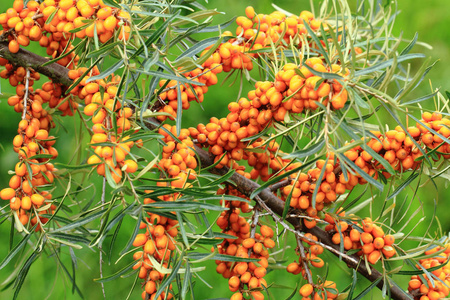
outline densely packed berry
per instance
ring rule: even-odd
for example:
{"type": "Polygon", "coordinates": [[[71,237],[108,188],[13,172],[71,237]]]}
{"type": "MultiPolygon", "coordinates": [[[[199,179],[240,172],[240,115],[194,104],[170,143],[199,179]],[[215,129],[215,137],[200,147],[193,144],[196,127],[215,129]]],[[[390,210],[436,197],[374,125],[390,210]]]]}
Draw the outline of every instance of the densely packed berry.
{"type": "MultiPolygon", "coordinates": [[[[358,185],[367,183],[358,169],[376,179],[381,175],[388,179],[391,175],[372,154],[382,156],[398,173],[419,168],[426,153],[435,148],[437,157],[450,158],[450,146],[441,139],[450,137],[450,120],[437,113],[423,113],[421,122],[404,130],[399,126],[384,133],[371,131],[371,137],[364,141],[367,147],[357,146],[343,153],[357,168],[343,165],[337,154],[329,152],[307,172],[294,172],[302,164],[285,158],[276,140],[263,137],[249,139],[293,115],[326,107],[331,110],[340,110],[348,105],[348,92],[340,81],[323,78],[320,74],[338,74],[346,81],[350,74],[338,61],[331,65],[321,57],[311,57],[298,64],[286,63],[277,70],[272,81],[257,81],[253,90],[236,102],[229,103],[227,117],[210,119],[209,123],[177,131],[176,127],[166,123],[158,129],[164,143],[162,155],[157,167],[166,181],[157,182],[158,186],[178,189],[170,195],[158,196],[160,201],[175,201],[181,194],[180,189],[192,187],[189,181],[197,178],[198,163],[194,147],[206,148],[212,155],[218,169],[228,167],[249,179],[267,181],[275,175],[291,172],[283,186],[274,192],[301,217],[305,232],[323,222],[333,242],[372,264],[391,258],[396,254],[394,237],[369,218],[359,221],[349,221],[342,210],[335,215],[321,212],[340,196],[358,185]],[[247,173],[244,161],[252,168],[247,173]]],[[[79,58],[73,51],[73,38],[94,38],[104,44],[113,38],[127,42],[131,34],[131,18],[128,13],[107,5],[101,0],[46,0],[42,2],[15,0],[13,6],[0,16],[1,34],[9,40],[9,50],[14,54],[34,40],[47,50],[47,54],[69,69],[68,77],[79,84],[68,93],[68,87],[49,81],[34,91],[33,84],[40,74],[0,59],[0,65],[5,67],[0,76],[16,88],[16,95],[9,98],[7,103],[23,116],[12,144],[19,157],[8,187],[0,191],[0,197],[10,202],[10,208],[23,225],[36,225],[37,230],[48,221],[40,214],[52,214],[56,207],[46,187],[54,181],[54,167],[49,159],[56,159],[55,138],[48,133],[55,126],[49,109],[58,109],[62,115],[73,115],[82,99],[84,114],[92,120],[91,137],[92,155],[86,160],[101,176],[110,177],[117,184],[138,170],[138,163],[129,155],[133,146],[141,146],[142,140],[133,140],[132,135],[137,132],[132,122],[134,111],[121,103],[119,89],[121,77],[113,74],[103,79],[94,79],[101,73],[97,67],[88,68],[78,67],[79,58]]],[[[157,109],[159,121],[175,120],[179,104],[186,110],[192,101],[202,102],[209,87],[218,83],[218,73],[237,70],[252,71],[255,60],[266,54],[256,50],[273,47],[285,48],[289,45],[315,47],[308,32],[329,29],[329,25],[314,18],[312,13],[304,11],[298,16],[289,16],[277,11],[268,15],[258,14],[249,6],[243,16],[237,18],[236,38],[229,32],[224,33],[229,39],[213,50],[209,47],[200,54],[201,67],[178,71],[191,82],[182,84],[175,80],[160,80],[157,109]]],[[[213,251],[246,260],[235,262],[216,260],[217,272],[227,278],[232,300],[249,299],[264,299],[263,290],[268,286],[265,279],[270,251],[275,245],[273,229],[258,221],[258,210],[249,205],[250,199],[231,186],[227,184],[218,194],[239,197],[244,201],[222,201],[227,209],[218,217],[217,224],[227,236],[213,251]]],[[[140,228],[144,233],[137,234],[132,246],[142,248],[133,255],[140,278],[144,280],[142,299],[171,299],[174,295],[172,287],[156,296],[159,287],[167,276],[165,272],[176,249],[177,220],[149,212],[140,228]]],[[[289,273],[300,274],[307,281],[310,267],[321,268],[325,264],[320,255],[324,250],[316,236],[307,232],[300,245],[307,250],[285,268],[289,273]]],[[[439,299],[449,294],[449,288],[440,283],[423,282],[423,277],[413,276],[408,287],[415,300],[439,299]]],[[[320,281],[303,284],[298,292],[304,299],[336,299],[339,293],[334,281],[320,281]]],[[[443,250],[437,257],[419,261],[424,268],[436,267],[447,260],[448,249],[433,248],[428,254],[443,250]]],[[[431,272],[447,285],[447,267],[431,272]]],[[[145,197],[144,205],[156,201],[145,197]]]]}
{"type": "Polygon", "coordinates": [[[433,268],[434,270],[422,276],[416,275],[411,276],[408,289],[410,293],[414,298],[416,300],[434,300],[446,298],[450,292],[449,285],[450,287],[450,267],[448,263],[448,259],[450,254],[450,245],[446,244],[444,248],[440,246],[427,250],[424,254],[428,256],[435,254],[435,256],[419,260],[420,266],[416,265],[417,269],[428,269],[433,268]]]}
{"type": "MultiPolygon", "coordinates": [[[[161,283],[169,273],[163,273],[157,270],[168,269],[172,253],[176,248],[174,240],[178,233],[177,225],[178,223],[176,220],[155,214],[149,213],[145,221],[141,223],[140,229],[145,229],[145,233],[141,233],[137,234],[133,243],[133,247],[141,247],[142,250],[134,252],[133,258],[138,262],[132,267],[139,270],[139,278],[144,280],[143,286],[142,299],[160,300],[173,298],[172,287],[170,283],[169,292],[162,291],[158,297],[155,297],[158,289],[161,283]],[[157,268],[154,264],[158,264],[157,268]]],[[[144,204],[156,202],[149,198],[144,198],[144,204]]],[[[162,196],[161,201],[174,201],[169,197],[162,196]]],[[[145,191],[149,193],[152,191],[145,191]]]]}

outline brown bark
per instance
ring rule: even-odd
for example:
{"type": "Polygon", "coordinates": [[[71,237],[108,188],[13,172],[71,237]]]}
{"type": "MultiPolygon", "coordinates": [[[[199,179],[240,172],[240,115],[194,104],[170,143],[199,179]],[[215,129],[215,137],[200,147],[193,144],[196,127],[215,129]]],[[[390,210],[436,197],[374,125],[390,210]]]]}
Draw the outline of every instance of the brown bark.
{"type": "Polygon", "coordinates": [[[60,83],[66,86],[70,86],[73,82],[68,76],[68,69],[56,63],[53,63],[46,66],[42,65],[50,60],[26,50],[22,48],[16,53],[11,53],[8,48],[8,41],[0,41],[0,56],[19,66],[32,68],[33,70],[50,78],[56,83],[60,83]]]}

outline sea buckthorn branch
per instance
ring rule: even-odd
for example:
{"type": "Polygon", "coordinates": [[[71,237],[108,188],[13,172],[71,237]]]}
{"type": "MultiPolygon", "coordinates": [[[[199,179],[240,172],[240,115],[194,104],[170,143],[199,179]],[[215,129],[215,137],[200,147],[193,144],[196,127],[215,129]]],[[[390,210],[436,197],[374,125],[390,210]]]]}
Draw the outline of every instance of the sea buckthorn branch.
{"type": "MultiPolygon", "coordinates": [[[[383,275],[371,266],[369,270],[365,265],[361,263],[360,257],[354,255],[350,255],[340,252],[339,246],[333,243],[328,233],[316,226],[308,229],[305,228],[298,217],[290,216],[283,220],[278,216],[283,214],[285,203],[271,192],[270,189],[266,188],[260,192],[256,198],[258,202],[266,211],[270,213],[273,218],[287,230],[292,232],[301,238],[306,239],[302,231],[310,232],[321,240],[319,244],[340,258],[350,267],[357,271],[372,282],[381,279],[377,286],[381,290],[385,284],[383,275]],[[290,223],[294,228],[292,228],[286,223],[290,223]]],[[[230,178],[236,185],[238,190],[248,197],[252,192],[260,187],[257,183],[235,172],[230,178]]],[[[214,164],[214,159],[212,155],[195,145],[196,153],[200,158],[201,166],[206,167],[214,164]]],[[[395,285],[390,285],[391,295],[394,299],[412,299],[395,285]]],[[[215,168],[209,170],[222,176],[229,170],[225,167],[220,169],[215,168]]],[[[316,241],[308,239],[309,242],[315,243],[316,241]]]]}
{"type": "Polygon", "coordinates": [[[14,64],[26,68],[31,68],[37,72],[51,78],[53,82],[62,84],[66,86],[70,86],[73,82],[68,76],[68,71],[65,67],[60,65],[55,62],[48,65],[44,65],[50,60],[34,53],[22,48],[16,53],[11,53],[8,48],[8,43],[1,40],[0,45],[0,57],[2,57],[14,64]]]}
{"type": "MultiPolygon", "coordinates": [[[[292,25],[296,26],[290,26],[294,28],[289,28],[285,31],[287,23],[288,26],[289,25],[287,21],[284,23],[278,23],[273,24],[269,20],[273,17],[259,16],[258,15],[257,19],[263,19],[265,18],[267,22],[265,22],[267,26],[268,31],[267,31],[270,36],[271,41],[274,42],[278,42],[280,39],[279,33],[285,32],[285,35],[286,34],[290,35],[290,29],[293,33],[298,27],[298,22],[295,24],[293,22],[297,20],[292,19],[292,25]],[[271,25],[275,25],[272,31],[273,32],[270,31],[271,25]],[[286,24],[281,26],[280,24],[281,24],[286,24]],[[287,33],[289,30],[289,34],[287,33]]],[[[278,106],[276,104],[280,101],[280,97],[278,94],[274,94],[270,96],[265,92],[267,92],[274,87],[276,91],[278,89],[277,88],[283,91],[286,91],[282,88],[283,86],[282,80],[283,81],[287,81],[284,79],[292,79],[291,74],[293,69],[292,69],[290,65],[288,68],[281,70],[285,73],[281,74],[277,74],[279,75],[279,79],[277,83],[271,83],[275,86],[270,86],[268,90],[267,91],[265,85],[263,89],[259,89],[259,92],[264,92],[260,95],[257,95],[257,97],[265,95],[264,96],[269,99],[269,103],[274,107],[278,106]]],[[[292,105],[298,107],[292,110],[294,112],[300,112],[304,109],[302,108],[305,107],[313,109],[317,108],[316,105],[317,96],[321,96],[321,94],[320,95],[316,95],[314,94],[315,90],[315,84],[317,83],[316,79],[321,80],[316,78],[312,78],[308,84],[307,82],[307,88],[304,93],[308,93],[301,99],[295,99],[298,100],[303,100],[303,103],[296,105],[292,105]],[[299,106],[304,105],[301,107],[299,106]],[[299,111],[294,111],[297,110],[299,111]]],[[[252,61],[243,61],[248,59],[243,53],[248,50],[244,47],[244,51],[236,51],[236,49],[232,49],[234,53],[231,54],[237,54],[237,56],[231,60],[230,66],[228,66],[224,62],[224,69],[228,68],[232,69],[233,68],[238,69],[243,67],[248,68],[250,68],[250,64],[248,64],[252,61]]],[[[252,32],[255,33],[254,29],[251,28],[255,25],[250,25],[250,24],[247,19],[240,19],[239,23],[240,23],[241,28],[239,29],[241,34],[246,35],[248,36],[248,40],[251,40],[252,36],[252,32]]],[[[338,109],[345,104],[346,98],[346,94],[345,92],[341,93],[341,87],[337,86],[336,91],[336,92],[340,92],[337,95],[336,99],[330,98],[332,100],[332,104],[335,109],[338,109]]],[[[272,121],[272,117],[271,113],[268,109],[264,111],[264,114],[261,114],[261,122],[258,121],[258,126],[261,125],[267,125],[268,122],[272,121]]],[[[318,68],[315,70],[321,72],[327,71],[331,71],[325,68],[323,62],[321,61],[314,61],[314,63],[310,60],[311,64],[310,67],[314,68],[318,68]]],[[[258,174],[255,173],[252,177],[256,176],[255,180],[260,175],[263,180],[267,180],[270,176],[266,169],[260,173],[258,169],[258,174]]],[[[88,89],[86,84],[85,88],[84,86],[85,90],[84,93],[81,88],[81,94],[79,94],[83,97],[88,96],[82,94],[92,94],[91,92],[95,90],[93,85],[90,85],[88,89]]],[[[173,173],[168,175],[175,177],[175,173],[179,174],[181,173],[176,172],[172,169],[166,168],[165,164],[162,164],[161,168],[169,173],[173,173]]],[[[20,49],[17,51],[16,43],[18,43],[14,40],[12,40],[8,45],[10,49],[15,50],[12,52],[17,52],[21,50],[20,49]]],[[[216,157],[221,154],[220,151],[216,151],[217,147],[214,148],[215,145],[209,145],[213,147],[210,147],[211,151],[216,157]]],[[[312,230],[316,228],[315,225],[315,221],[308,223],[309,225],[308,226],[306,222],[304,222],[306,226],[305,227],[310,229],[312,230]]],[[[203,78],[209,83],[213,84],[216,80],[213,76],[209,75],[211,77],[207,78],[203,78]]],[[[330,89],[335,87],[331,87],[326,83],[323,87],[324,90],[318,91],[318,93],[323,93],[325,96],[327,89],[327,84],[330,89]]],[[[93,10],[85,6],[87,8],[83,10],[86,15],[92,15],[91,11],[93,10]]],[[[50,11],[54,11],[53,8],[48,8],[53,6],[50,6],[46,8],[47,12],[43,14],[48,16],[49,16],[50,12],[50,11]]],[[[247,13],[250,20],[255,18],[250,9],[247,13]]],[[[257,142],[252,144],[251,146],[254,147],[260,147],[262,142],[258,141],[257,142]]],[[[361,158],[362,158],[362,160],[366,160],[365,156],[366,157],[370,160],[371,160],[366,154],[362,154],[360,157],[356,158],[356,159],[361,158]]],[[[225,162],[221,163],[221,167],[223,167],[225,171],[226,170],[228,165],[229,164],[225,162]]],[[[283,19],[284,17],[279,16],[279,14],[274,14],[274,16],[273,16],[275,20],[279,19],[283,19]]],[[[184,186],[186,182],[186,178],[183,178],[185,179],[177,183],[177,185],[181,184],[181,186],[184,186]]],[[[275,116],[275,120],[279,119],[280,120],[284,119],[280,117],[284,116],[281,112],[280,115],[275,116]]],[[[402,159],[404,155],[404,151],[401,152],[403,153],[398,154],[396,153],[397,158],[399,158],[398,156],[402,157],[402,159]]],[[[271,152],[275,151],[274,150],[268,148],[275,148],[275,146],[270,146],[266,148],[271,152]]],[[[434,147],[435,145],[433,144],[439,142],[433,140],[433,142],[428,142],[428,144],[432,144],[434,147]]],[[[260,97],[260,104],[265,105],[267,105],[263,103],[268,99],[264,99],[262,102],[260,97]]],[[[136,244],[140,244],[139,243],[141,236],[138,238],[136,238],[136,244]]],[[[192,143],[186,143],[185,146],[192,147],[192,143]]],[[[237,151],[235,151],[235,155],[239,156],[242,154],[237,151]]],[[[106,125],[110,128],[109,122],[110,121],[106,120],[106,125]]],[[[408,169],[410,168],[405,167],[408,166],[410,162],[410,160],[408,160],[408,164],[403,168],[408,169]]],[[[363,165],[363,162],[359,159],[358,165],[359,164],[363,165]]],[[[56,25],[57,21],[51,21],[55,24],[53,25],[52,23],[52,27],[56,25]]],[[[359,150],[356,150],[357,154],[363,153],[359,150]]],[[[217,64],[218,63],[214,61],[214,56],[212,59],[212,63],[216,63],[217,64]]],[[[332,174],[331,173],[335,174],[336,172],[334,170],[332,172],[328,172],[328,173],[332,174]]],[[[231,107],[231,110],[235,110],[237,108],[235,107],[231,107]]],[[[295,219],[295,217],[289,217],[288,220],[293,219],[295,219]]],[[[257,128],[257,132],[261,131],[261,128],[257,128]]],[[[168,153],[172,151],[167,151],[168,156],[173,155],[168,153]]],[[[359,183],[363,183],[363,180],[358,180],[359,183]]],[[[245,105],[247,105],[247,104],[245,101],[241,102],[245,105]]],[[[290,39],[291,38],[286,36],[282,38],[286,38],[290,39]]],[[[50,48],[54,48],[57,46],[55,45],[54,45],[50,48]]],[[[271,169],[276,169],[279,167],[277,166],[271,169]]],[[[258,24],[258,28],[259,27],[263,26],[260,24],[258,24]]],[[[149,294],[147,292],[146,298],[147,299],[149,294]]],[[[338,70],[336,66],[334,72],[338,70]]],[[[99,141],[94,139],[94,143],[99,141]]],[[[173,156],[171,157],[167,157],[173,160],[173,156]]],[[[216,66],[216,68],[219,69],[219,65],[216,66]]],[[[208,140],[204,140],[209,142],[210,140],[209,138],[208,140]]],[[[169,100],[174,100],[169,97],[169,100]]],[[[283,162],[281,162],[280,165],[283,165],[283,162]]],[[[54,53],[53,53],[52,55],[58,55],[54,53]]],[[[174,90],[174,88],[167,91],[174,90]]],[[[395,163],[395,158],[394,160],[392,163],[395,163]]],[[[398,165],[398,160],[396,165],[397,167],[398,165]]],[[[283,203],[283,201],[277,198],[279,200],[283,203]]],[[[51,1],[45,1],[49,3],[51,1]]],[[[71,1],[65,1],[68,3],[71,1]]],[[[13,23],[15,22],[11,21],[9,22],[13,23]]],[[[223,52],[227,52],[224,49],[223,52]]],[[[60,51],[56,51],[57,54],[60,51]]],[[[298,90],[294,90],[295,93],[298,90]]],[[[399,142],[397,139],[395,136],[395,139],[399,142]]],[[[365,165],[363,166],[365,167],[369,167],[365,165]]],[[[284,208],[284,205],[280,206],[284,208]]],[[[179,161],[181,165],[181,163],[183,162],[179,161]]],[[[327,187],[326,191],[327,189],[328,191],[328,185],[327,187]]],[[[204,75],[209,73],[204,72],[206,73],[204,75]]],[[[304,72],[301,73],[304,75],[304,72]]],[[[214,126],[209,126],[212,127],[216,127],[214,126]]],[[[183,152],[186,154],[186,151],[183,152]]],[[[64,26],[66,25],[68,24],[64,24],[64,26]]],[[[205,90],[201,91],[205,92],[205,90]]],[[[183,101],[184,105],[185,101],[183,101]]],[[[107,103],[103,103],[101,104],[105,104],[107,103]]],[[[116,110],[115,108],[112,110],[116,110]]],[[[102,139],[104,138],[102,135],[102,139]]],[[[254,38],[257,39],[258,37],[254,38]]],[[[187,104],[186,107],[188,107],[187,104]]],[[[124,123],[126,123],[125,120],[124,123]]],[[[172,131],[172,129],[169,130],[172,131]]],[[[238,143],[237,140],[236,143],[238,143]]],[[[116,172],[118,172],[117,169],[116,172]]],[[[63,30],[66,31],[68,30],[63,30]]],[[[126,128],[125,126],[124,129],[126,128]]],[[[179,143],[182,144],[184,143],[179,143]]]]}

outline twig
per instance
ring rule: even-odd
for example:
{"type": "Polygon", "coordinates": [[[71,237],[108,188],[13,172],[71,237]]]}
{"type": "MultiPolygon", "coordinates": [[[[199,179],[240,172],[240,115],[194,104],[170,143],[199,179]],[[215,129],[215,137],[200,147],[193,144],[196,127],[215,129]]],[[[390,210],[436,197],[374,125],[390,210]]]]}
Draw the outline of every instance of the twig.
{"type": "MultiPolygon", "coordinates": [[[[259,206],[260,205],[256,204],[253,209],[254,213],[252,217],[252,221],[251,228],[250,237],[254,239],[255,237],[257,224],[259,220],[260,212],[259,206]]],[[[251,253],[253,250],[254,249],[250,248],[248,250],[248,255],[250,258],[251,253]]]]}
{"type": "Polygon", "coordinates": [[[23,109],[22,120],[25,120],[27,111],[27,101],[29,90],[30,71],[30,70],[28,67],[26,71],[25,84],[25,91],[23,101],[23,109]]]}
{"type": "Polygon", "coordinates": [[[15,65],[19,65],[25,68],[31,68],[36,71],[52,79],[56,83],[60,83],[66,86],[70,86],[73,82],[68,76],[68,70],[67,68],[56,63],[54,63],[44,66],[42,66],[50,60],[22,48],[20,48],[18,52],[13,54],[9,51],[8,46],[9,42],[5,41],[0,41],[0,56],[15,64],[15,65]]]}
{"type": "Polygon", "coordinates": [[[297,235],[297,242],[300,253],[301,260],[302,260],[303,269],[305,270],[306,278],[309,284],[313,285],[314,283],[311,271],[307,263],[306,258],[305,249],[301,239],[297,235]]]}
{"type": "Polygon", "coordinates": [[[291,178],[287,178],[287,179],[281,181],[270,186],[269,189],[273,192],[277,191],[279,189],[284,187],[288,185],[292,182],[291,178]]]}
{"type": "MultiPolygon", "coordinates": [[[[100,274],[100,278],[103,278],[103,274],[102,269],[103,257],[102,246],[103,245],[99,244],[99,264],[100,274]]],[[[101,198],[101,202],[103,206],[105,203],[106,184],[106,177],[103,177],[102,193],[101,198]]],[[[104,284],[103,282],[100,282],[104,299],[106,299],[106,295],[105,291],[104,284]]],[[[101,222],[101,226],[105,220],[102,217],[101,222]]]]}

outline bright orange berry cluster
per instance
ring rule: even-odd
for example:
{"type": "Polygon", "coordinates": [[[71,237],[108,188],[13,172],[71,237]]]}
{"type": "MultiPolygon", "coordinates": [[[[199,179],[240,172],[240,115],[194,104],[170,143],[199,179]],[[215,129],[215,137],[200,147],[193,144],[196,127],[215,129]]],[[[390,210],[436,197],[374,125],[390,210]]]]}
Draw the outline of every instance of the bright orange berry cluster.
{"type": "Polygon", "coordinates": [[[316,300],[335,299],[338,297],[338,293],[335,282],[331,281],[325,280],[327,281],[314,285],[308,283],[302,286],[299,290],[299,294],[303,297],[302,300],[316,300]]]}
{"type": "Polygon", "coordinates": [[[293,15],[287,17],[283,12],[275,11],[270,14],[256,14],[254,8],[250,6],[245,9],[246,16],[241,16],[236,19],[238,27],[236,31],[236,36],[241,36],[247,40],[254,43],[253,49],[258,49],[269,46],[271,42],[276,43],[282,40],[289,45],[293,39],[301,48],[301,41],[298,40],[300,35],[307,34],[305,23],[309,25],[312,30],[319,30],[322,21],[317,20],[311,12],[307,11],[302,11],[299,16],[293,15]]]}
{"type": "MultiPolygon", "coordinates": [[[[177,227],[178,221],[162,216],[156,214],[148,213],[147,221],[141,223],[140,229],[145,229],[145,233],[138,233],[133,243],[133,247],[141,247],[142,250],[135,252],[133,257],[137,262],[132,268],[139,269],[139,278],[144,279],[144,290],[142,293],[142,299],[149,299],[153,300],[172,299],[174,295],[170,292],[166,294],[165,290],[157,297],[155,297],[160,284],[169,273],[163,273],[157,270],[168,269],[172,251],[176,249],[174,238],[178,235],[178,231],[177,227]],[[160,266],[155,268],[154,263],[151,258],[160,266]]],[[[149,198],[145,198],[144,204],[156,202],[149,198]]],[[[169,291],[173,290],[170,284],[169,291]]]]}
{"type": "Polygon", "coordinates": [[[176,126],[171,126],[166,124],[161,128],[159,129],[159,133],[164,136],[163,140],[166,144],[163,148],[163,153],[159,163],[159,168],[166,173],[167,177],[175,179],[166,184],[176,188],[182,188],[191,185],[186,181],[195,179],[197,175],[195,169],[197,166],[197,162],[193,148],[194,145],[190,137],[190,131],[187,129],[181,129],[179,137],[176,134],[176,126]],[[176,141],[173,137],[177,137],[180,142],[176,141]]]}
{"type": "MultiPolygon", "coordinates": [[[[324,228],[332,234],[332,240],[334,244],[339,244],[343,241],[343,246],[346,251],[354,249],[362,249],[356,254],[364,257],[370,264],[376,264],[383,254],[387,258],[393,257],[396,253],[396,251],[393,246],[395,239],[393,235],[388,234],[386,235],[381,227],[377,225],[369,218],[364,219],[360,225],[358,222],[353,222],[349,225],[346,221],[338,221],[328,215],[324,219],[331,223],[324,228]]],[[[339,216],[344,216],[343,211],[339,216]]]]}
{"type": "MultiPolygon", "coordinates": [[[[94,154],[90,156],[87,162],[89,164],[96,165],[97,173],[102,176],[106,176],[106,172],[109,172],[116,183],[120,182],[123,177],[122,171],[129,173],[133,173],[137,171],[138,167],[137,163],[131,159],[126,159],[126,156],[130,153],[130,149],[135,145],[139,147],[143,141],[139,140],[135,142],[130,140],[129,134],[132,125],[129,119],[133,114],[132,108],[127,107],[123,107],[117,98],[118,86],[120,80],[120,76],[112,76],[102,79],[88,82],[90,77],[101,74],[95,66],[92,71],[92,76],[86,76],[80,81],[79,85],[71,91],[72,95],[84,100],[85,104],[84,111],[85,115],[91,117],[93,134],[91,138],[91,143],[93,146],[94,154]]],[[[69,71],[70,79],[76,80],[86,72],[87,68],[81,68],[69,71]]]]}
{"type": "MultiPolygon", "coordinates": [[[[222,212],[216,224],[222,229],[222,232],[235,238],[227,238],[220,244],[217,247],[219,254],[224,254],[241,258],[258,259],[254,262],[236,262],[216,260],[217,267],[216,271],[228,280],[230,291],[234,292],[231,299],[235,300],[244,299],[265,299],[261,291],[267,284],[263,277],[267,274],[269,250],[276,245],[272,238],[274,234],[273,230],[269,227],[265,225],[254,224],[250,225],[246,218],[240,215],[241,211],[245,213],[252,211],[247,202],[243,201],[227,201],[225,200],[223,204],[229,209],[222,212]],[[252,227],[259,226],[260,233],[257,233],[255,227],[252,234],[252,227]]],[[[233,187],[229,186],[218,191],[218,194],[226,194],[246,198],[233,187]]]]}
{"type": "Polygon", "coordinates": [[[300,255],[298,262],[295,261],[289,264],[286,269],[286,271],[295,275],[302,273],[303,278],[307,279],[303,263],[306,263],[311,266],[317,268],[322,268],[324,265],[324,261],[318,256],[323,253],[323,247],[317,244],[318,238],[314,235],[310,233],[306,233],[304,238],[302,242],[306,245],[305,249],[307,252],[303,258],[300,255]]]}
{"type": "MultiPolygon", "coordinates": [[[[223,43],[206,59],[201,68],[197,68],[189,72],[182,73],[186,78],[201,83],[201,85],[191,84],[178,84],[175,80],[167,81],[162,79],[159,83],[160,88],[166,86],[158,98],[167,103],[159,111],[170,115],[170,120],[175,118],[178,105],[178,92],[181,96],[182,109],[188,109],[191,101],[203,101],[204,95],[208,90],[208,86],[218,84],[217,74],[223,71],[227,72],[244,69],[249,71],[253,69],[252,59],[263,54],[248,52],[260,49],[278,41],[284,31],[283,39],[289,45],[292,41],[301,48],[300,34],[308,36],[304,21],[314,30],[318,30],[321,22],[315,19],[311,12],[303,11],[299,17],[294,16],[286,17],[283,13],[276,11],[269,15],[260,14],[256,15],[253,7],[247,7],[246,12],[247,17],[242,16],[235,19],[238,26],[236,32],[237,38],[233,38],[223,43]]],[[[289,83],[296,65],[286,64],[285,69],[289,68],[290,72],[280,72],[277,81],[285,81],[276,83],[278,89],[271,102],[272,107],[279,106],[284,98],[278,93],[285,92],[289,95],[297,94],[305,79],[314,75],[304,67],[299,70],[303,75],[297,75],[290,88],[289,83]]],[[[302,89],[302,100],[307,99],[296,106],[292,112],[301,112],[304,107],[313,109],[317,108],[316,102],[329,95],[330,85],[324,81],[318,90],[315,85],[319,80],[316,76],[308,81],[308,86],[302,89]],[[301,109],[297,108],[301,105],[301,109]]],[[[331,86],[338,91],[333,97],[333,107],[337,109],[342,108],[347,98],[346,91],[342,92],[339,84],[335,83],[331,86]]],[[[320,59],[311,59],[311,67],[320,72],[328,72],[337,73],[341,68],[337,65],[333,65],[331,69],[327,68],[320,59]]],[[[283,121],[286,110],[283,106],[274,118],[279,121],[283,121]]],[[[268,117],[266,121],[272,119],[271,114],[262,114],[260,118],[268,117]]],[[[167,119],[167,115],[158,115],[158,120],[163,121],[167,119]]],[[[201,53],[201,58],[209,52],[210,46],[201,53]]],[[[232,36],[231,32],[225,32],[223,36],[232,36]]],[[[287,47],[283,42],[280,47],[287,47]]],[[[287,106],[292,105],[293,100],[287,106]]]]}
{"type": "MultiPolygon", "coordinates": [[[[13,53],[18,53],[20,46],[28,46],[30,41],[39,41],[40,45],[47,48],[47,54],[55,57],[63,53],[68,53],[73,47],[71,45],[63,52],[73,35],[79,38],[89,37],[93,38],[96,33],[100,42],[104,43],[114,36],[115,30],[119,31],[119,39],[128,39],[131,31],[129,24],[130,17],[129,14],[118,9],[105,5],[102,0],[82,0],[78,1],[70,0],[63,0],[59,1],[51,0],[46,0],[40,3],[34,0],[28,1],[25,8],[24,0],[15,0],[12,8],[10,8],[4,13],[0,15],[0,24],[8,34],[9,41],[9,50],[13,53]]],[[[72,63],[75,55],[71,53],[57,62],[63,65],[68,65],[72,63]]]]}
{"type": "MultiPolygon", "coordinates": [[[[0,65],[7,67],[1,76],[10,76],[10,82],[16,86],[16,95],[9,97],[8,104],[13,107],[16,112],[22,114],[22,119],[19,123],[17,133],[13,141],[14,151],[18,153],[19,159],[14,170],[15,174],[11,177],[8,188],[4,188],[0,192],[1,199],[10,201],[10,207],[23,225],[39,223],[37,229],[39,229],[41,224],[46,223],[47,219],[37,215],[41,214],[51,214],[57,206],[51,205],[46,209],[35,210],[50,202],[52,195],[46,190],[46,186],[53,183],[56,169],[50,161],[58,156],[58,151],[53,147],[56,137],[49,135],[50,129],[54,127],[53,118],[42,105],[50,102],[53,96],[45,91],[51,83],[44,83],[43,88],[34,90],[32,84],[41,77],[34,71],[27,72],[24,68],[11,65],[4,59],[0,59],[0,65]]],[[[61,95],[61,89],[53,89],[53,93],[61,95]]]]}
{"type": "MultiPolygon", "coordinates": [[[[413,295],[415,300],[434,300],[446,298],[450,292],[450,264],[447,262],[450,254],[450,246],[448,244],[444,247],[439,246],[425,251],[425,255],[430,255],[437,254],[433,257],[422,259],[419,262],[422,267],[426,269],[437,268],[436,270],[430,271],[430,275],[426,275],[421,276],[415,275],[411,276],[408,289],[411,295],[413,295]],[[429,276],[433,276],[435,278],[429,278],[429,276]]],[[[422,268],[417,265],[416,267],[420,270],[422,268]]]]}

